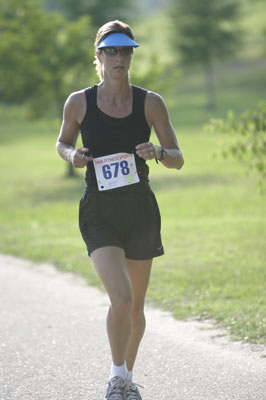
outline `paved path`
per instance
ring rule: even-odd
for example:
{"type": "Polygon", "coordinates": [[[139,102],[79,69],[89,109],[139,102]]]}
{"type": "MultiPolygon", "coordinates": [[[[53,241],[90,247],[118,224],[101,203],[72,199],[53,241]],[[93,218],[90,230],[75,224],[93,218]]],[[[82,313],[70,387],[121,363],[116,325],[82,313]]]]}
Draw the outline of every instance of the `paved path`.
{"type": "MultiPolygon", "coordinates": [[[[109,352],[105,330],[105,318],[108,302],[107,296],[94,288],[88,287],[81,278],[65,273],[59,272],[50,265],[35,265],[12,257],[0,255],[0,400],[103,400],[110,366],[109,352]]],[[[266,400],[266,350],[260,346],[251,346],[228,342],[221,332],[204,323],[176,321],[167,313],[147,308],[147,328],[136,367],[135,380],[146,388],[141,389],[143,400],[266,400]]]]}

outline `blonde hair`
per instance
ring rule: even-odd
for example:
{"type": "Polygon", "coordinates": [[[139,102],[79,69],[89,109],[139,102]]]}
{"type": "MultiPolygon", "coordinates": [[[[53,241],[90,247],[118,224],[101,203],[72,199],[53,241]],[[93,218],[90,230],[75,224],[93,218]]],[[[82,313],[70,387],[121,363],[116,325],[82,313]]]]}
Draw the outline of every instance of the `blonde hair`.
{"type": "MultiPolygon", "coordinates": [[[[96,35],[95,44],[94,42],[95,50],[96,51],[100,51],[102,50],[97,50],[97,47],[103,39],[113,33],[123,33],[127,35],[133,40],[134,40],[134,35],[132,30],[130,26],[122,21],[116,20],[115,21],[111,21],[105,24],[100,28],[99,29],[96,35]]],[[[103,74],[101,62],[99,60],[95,54],[95,58],[94,63],[96,67],[96,71],[98,76],[100,80],[103,80],[103,74]]]]}

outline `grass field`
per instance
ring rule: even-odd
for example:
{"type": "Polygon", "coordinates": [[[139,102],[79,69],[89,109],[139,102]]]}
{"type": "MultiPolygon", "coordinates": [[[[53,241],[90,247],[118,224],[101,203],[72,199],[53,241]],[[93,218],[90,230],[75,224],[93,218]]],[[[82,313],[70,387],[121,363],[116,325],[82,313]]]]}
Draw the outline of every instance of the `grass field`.
{"type": "MultiPolygon", "coordinates": [[[[162,214],[162,235],[166,255],[155,260],[148,295],[148,302],[170,311],[178,318],[210,318],[227,329],[232,338],[255,343],[266,343],[266,197],[259,193],[256,175],[247,176],[239,163],[231,159],[214,158],[213,153],[223,144],[228,144],[233,138],[205,132],[202,127],[210,117],[225,117],[228,110],[243,111],[248,108],[255,108],[259,100],[266,100],[265,45],[262,34],[265,24],[265,6],[260,2],[246,3],[242,23],[245,33],[246,47],[240,49],[235,59],[215,64],[215,80],[217,92],[217,111],[206,111],[203,74],[199,68],[187,68],[181,75],[174,93],[166,99],[185,159],[185,165],[181,171],[167,170],[154,162],[150,163],[152,187],[156,194],[162,214]]],[[[58,131],[58,124],[49,118],[31,122],[25,118],[24,107],[7,107],[0,104],[0,187],[0,252],[7,253],[38,261],[50,261],[63,270],[75,272],[84,276],[90,284],[100,286],[87,254],[78,227],[78,204],[84,188],[84,171],[78,171],[78,179],[65,179],[66,164],[56,154],[55,147],[58,131]]],[[[140,58],[144,58],[151,47],[164,61],[176,59],[171,47],[172,27],[168,17],[160,12],[144,21],[140,20],[134,27],[137,38],[142,44],[138,51],[140,58]]]]}
{"type": "MultiPolygon", "coordinates": [[[[155,260],[147,301],[171,311],[178,318],[212,318],[227,329],[233,338],[260,343],[266,343],[266,264],[265,243],[266,235],[265,220],[266,202],[258,190],[256,176],[245,176],[238,162],[211,157],[222,139],[229,142],[232,138],[220,137],[204,132],[199,125],[192,124],[190,128],[177,129],[178,138],[185,157],[185,166],[180,172],[166,169],[154,162],[150,163],[152,186],[157,196],[161,211],[163,224],[162,233],[166,255],[155,260]]],[[[100,285],[86,253],[77,225],[78,205],[84,186],[83,171],[79,171],[78,179],[68,179],[64,177],[66,166],[54,151],[58,128],[54,121],[42,120],[31,122],[24,119],[22,109],[1,106],[0,111],[1,122],[0,141],[1,190],[0,203],[0,251],[37,261],[46,260],[54,263],[61,269],[82,274],[90,284],[100,285]]]]}

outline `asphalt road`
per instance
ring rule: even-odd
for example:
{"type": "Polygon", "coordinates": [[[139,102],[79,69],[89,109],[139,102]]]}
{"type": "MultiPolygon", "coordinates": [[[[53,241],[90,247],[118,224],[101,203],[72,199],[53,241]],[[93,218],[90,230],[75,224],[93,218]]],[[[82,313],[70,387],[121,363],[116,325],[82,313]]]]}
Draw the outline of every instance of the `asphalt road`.
{"type": "MultiPolygon", "coordinates": [[[[71,274],[59,272],[52,266],[47,264],[37,265],[8,256],[0,255],[0,400],[103,400],[110,369],[110,357],[105,328],[105,318],[108,305],[108,297],[94,288],[88,287],[82,279],[71,274]]],[[[211,323],[188,322],[176,321],[169,314],[147,307],[147,329],[142,344],[136,366],[135,381],[144,386],[141,391],[144,400],[266,400],[266,349],[262,346],[253,346],[230,342],[221,331],[214,328],[211,323]]]]}

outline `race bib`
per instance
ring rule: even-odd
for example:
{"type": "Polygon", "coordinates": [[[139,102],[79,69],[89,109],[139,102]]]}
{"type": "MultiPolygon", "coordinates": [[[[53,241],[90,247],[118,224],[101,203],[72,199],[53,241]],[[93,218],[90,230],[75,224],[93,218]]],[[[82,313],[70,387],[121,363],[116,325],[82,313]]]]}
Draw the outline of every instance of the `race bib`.
{"type": "Polygon", "coordinates": [[[93,159],[96,176],[99,191],[108,190],[137,183],[139,182],[139,177],[137,172],[135,158],[134,154],[124,153],[118,153],[110,155],[100,157],[93,159]]]}

